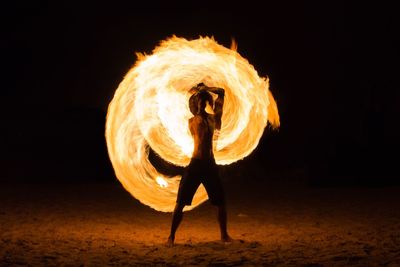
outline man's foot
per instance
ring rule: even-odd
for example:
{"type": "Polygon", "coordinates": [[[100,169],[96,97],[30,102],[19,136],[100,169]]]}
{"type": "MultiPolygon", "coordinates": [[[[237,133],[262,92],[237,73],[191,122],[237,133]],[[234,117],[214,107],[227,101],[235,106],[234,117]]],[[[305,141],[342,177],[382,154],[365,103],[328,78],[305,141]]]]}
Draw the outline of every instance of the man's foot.
{"type": "Polygon", "coordinates": [[[167,248],[168,247],[172,247],[174,244],[174,238],[170,237],[169,237],[166,243],[167,248]]]}
{"type": "Polygon", "coordinates": [[[230,243],[234,241],[234,239],[233,239],[227,234],[228,235],[221,236],[221,241],[225,243],[230,243]]]}

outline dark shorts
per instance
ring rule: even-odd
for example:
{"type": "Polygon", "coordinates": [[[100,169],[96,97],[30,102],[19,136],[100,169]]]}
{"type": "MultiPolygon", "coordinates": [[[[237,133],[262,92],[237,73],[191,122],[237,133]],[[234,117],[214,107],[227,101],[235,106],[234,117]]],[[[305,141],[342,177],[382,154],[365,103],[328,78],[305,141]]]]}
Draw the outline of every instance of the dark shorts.
{"type": "Polygon", "coordinates": [[[221,205],[225,203],[225,196],[223,188],[221,182],[217,166],[214,160],[205,160],[192,158],[190,163],[187,167],[183,176],[180,182],[179,189],[177,197],[177,203],[184,205],[191,205],[192,200],[194,195],[200,184],[203,184],[206,190],[211,203],[214,205],[221,205]]]}

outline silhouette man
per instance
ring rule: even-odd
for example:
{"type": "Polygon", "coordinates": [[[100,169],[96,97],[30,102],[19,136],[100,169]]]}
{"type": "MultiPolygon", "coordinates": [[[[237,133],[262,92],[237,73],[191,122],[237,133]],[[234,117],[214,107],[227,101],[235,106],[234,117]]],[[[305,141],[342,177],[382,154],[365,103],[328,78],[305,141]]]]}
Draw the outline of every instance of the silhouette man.
{"type": "Polygon", "coordinates": [[[194,140],[194,149],[190,163],[187,167],[184,174],[181,179],[175,208],[173,214],[171,230],[167,244],[171,246],[174,244],[175,236],[176,231],[183,217],[183,209],[185,205],[191,205],[194,194],[201,183],[204,185],[210,200],[213,205],[217,206],[218,210],[218,219],[220,228],[221,238],[222,242],[231,242],[232,240],[228,234],[227,229],[227,217],[224,192],[219,175],[213,152],[213,138],[215,129],[220,130],[224,99],[224,88],[209,87],[201,83],[190,89],[193,94],[189,100],[189,107],[191,112],[194,116],[189,119],[189,128],[194,140]],[[205,109],[208,103],[213,109],[213,114],[208,114],[205,109]],[[211,93],[216,94],[217,97],[214,103],[211,93]]]}

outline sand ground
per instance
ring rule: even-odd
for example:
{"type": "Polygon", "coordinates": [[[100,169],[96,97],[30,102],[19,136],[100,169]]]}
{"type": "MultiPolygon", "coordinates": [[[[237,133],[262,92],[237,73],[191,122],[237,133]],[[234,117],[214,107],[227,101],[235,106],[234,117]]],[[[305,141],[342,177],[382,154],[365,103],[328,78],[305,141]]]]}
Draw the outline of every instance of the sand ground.
{"type": "Polygon", "coordinates": [[[108,183],[84,183],[1,184],[0,191],[0,266],[100,266],[104,265],[175,266],[239,266],[400,266],[400,188],[313,188],[297,185],[286,186],[252,185],[243,185],[227,189],[229,209],[229,227],[231,235],[238,241],[231,244],[223,244],[218,241],[219,235],[214,207],[207,203],[186,214],[176,239],[177,245],[171,248],[164,246],[169,231],[171,214],[157,212],[141,204],[133,198],[116,181],[108,183]]]}

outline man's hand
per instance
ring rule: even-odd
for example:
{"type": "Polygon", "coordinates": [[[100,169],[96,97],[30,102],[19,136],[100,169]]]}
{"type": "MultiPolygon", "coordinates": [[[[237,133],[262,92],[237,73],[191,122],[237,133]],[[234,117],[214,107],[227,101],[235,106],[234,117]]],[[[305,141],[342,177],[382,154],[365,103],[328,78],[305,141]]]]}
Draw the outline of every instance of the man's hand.
{"type": "Polygon", "coordinates": [[[199,90],[196,86],[194,87],[192,87],[189,91],[190,94],[194,94],[198,92],[199,90]]]}
{"type": "Polygon", "coordinates": [[[217,94],[220,97],[224,97],[225,91],[224,89],[216,87],[208,87],[207,89],[209,92],[217,94]]]}
{"type": "Polygon", "coordinates": [[[221,88],[215,87],[209,87],[204,84],[204,83],[200,83],[190,89],[189,92],[192,94],[196,93],[203,90],[213,93],[218,95],[218,96],[223,98],[225,93],[225,90],[221,88]]]}
{"type": "Polygon", "coordinates": [[[192,88],[188,91],[192,94],[196,93],[202,90],[206,90],[208,87],[203,84],[205,83],[201,83],[197,84],[198,85],[192,87],[192,88]]]}

